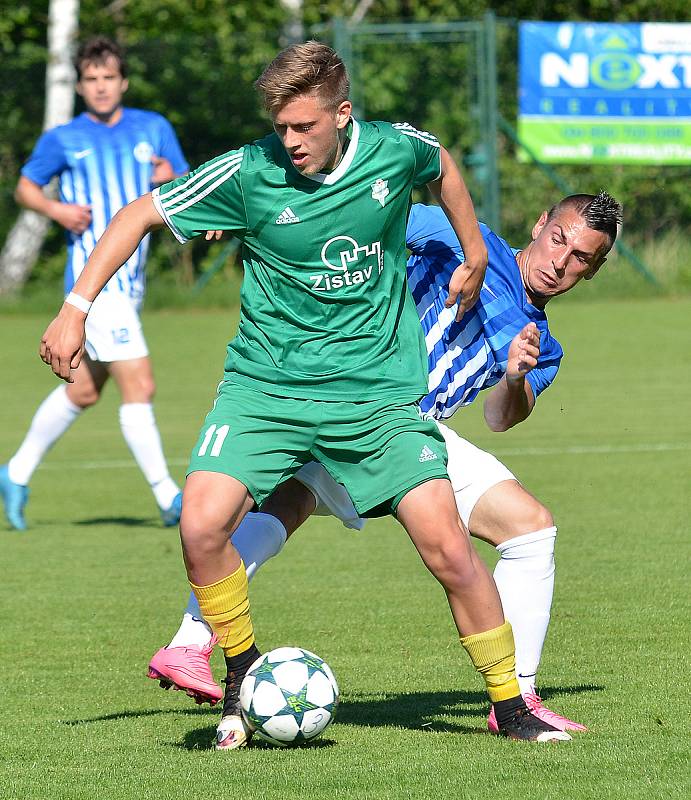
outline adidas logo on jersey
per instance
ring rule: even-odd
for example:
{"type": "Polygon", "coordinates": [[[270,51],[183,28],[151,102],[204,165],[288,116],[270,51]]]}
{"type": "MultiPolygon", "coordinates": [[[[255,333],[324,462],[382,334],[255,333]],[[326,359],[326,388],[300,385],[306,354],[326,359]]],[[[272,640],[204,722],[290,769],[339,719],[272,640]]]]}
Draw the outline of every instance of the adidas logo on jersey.
{"type": "Polygon", "coordinates": [[[419,462],[423,463],[435,460],[439,457],[426,445],[422,449],[419,458],[419,462]]]}
{"type": "Polygon", "coordinates": [[[296,216],[290,207],[286,207],[276,220],[275,224],[279,225],[299,223],[301,221],[297,214],[296,216]]]}

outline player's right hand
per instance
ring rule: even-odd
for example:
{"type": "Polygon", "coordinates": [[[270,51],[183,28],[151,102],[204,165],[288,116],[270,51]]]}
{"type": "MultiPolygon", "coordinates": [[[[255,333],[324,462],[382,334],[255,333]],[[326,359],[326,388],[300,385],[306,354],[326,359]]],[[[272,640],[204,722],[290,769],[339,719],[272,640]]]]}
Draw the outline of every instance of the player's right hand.
{"type": "Polygon", "coordinates": [[[57,317],[51,322],[42,336],[40,348],[40,356],[44,362],[50,366],[56,375],[69,383],[73,383],[72,371],[78,367],[83,356],[85,337],[85,324],[86,314],[70,305],[64,304],[57,317]]]}
{"type": "Polygon", "coordinates": [[[522,378],[530,372],[536,366],[540,351],[540,332],[536,324],[532,322],[526,325],[513,339],[509,347],[507,362],[506,375],[507,380],[517,380],[522,378]]]}
{"type": "Polygon", "coordinates": [[[77,235],[81,235],[90,226],[92,217],[91,210],[91,206],[87,205],[72,204],[56,202],[52,215],[53,219],[66,229],[71,232],[77,235]]]}

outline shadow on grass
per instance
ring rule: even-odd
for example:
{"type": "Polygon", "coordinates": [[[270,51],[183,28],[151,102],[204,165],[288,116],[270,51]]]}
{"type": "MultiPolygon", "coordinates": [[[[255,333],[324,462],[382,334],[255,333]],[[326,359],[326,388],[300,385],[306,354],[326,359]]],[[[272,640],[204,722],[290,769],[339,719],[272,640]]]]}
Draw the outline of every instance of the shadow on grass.
{"type": "MultiPolygon", "coordinates": [[[[187,733],[181,742],[167,742],[168,746],[177,749],[183,749],[189,751],[207,751],[211,749],[215,741],[216,731],[216,725],[196,729],[187,733]]],[[[270,750],[280,752],[285,750],[292,751],[303,749],[330,748],[337,743],[333,740],[326,738],[320,738],[312,742],[303,743],[285,748],[273,745],[263,741],[255,736],[251,742],[251,750],[270,750]]]]}
{"type": "Polygon", "coordinates": [[[561,695],[575,695],[585,693],[600,692],[605,691],[606,687],[601,685],[593,684],[581,684],[573,686],[540,686],[539,691],[543,701],[561,695]]]}
{"type": "MultiPolygon", "coordinates": [[[[340,702],[336,718],[338,724],[366,727],[395,727],[410,730],[464,734],[486,734],[484,717],[488,710],[487,695],[481,691],[448,691],[444,692],[423,692],[371,694],[351,694],[340,702]],[[464,723],[463,718],[474,718],[475,722],[478,716],[482,717],[482,725],[464,723]]],[[[95,717],[70,720],[60,720],[60,724],[74,726],[133,718],[141,718],[183,714],[197,719],[214,717],[214,724],[197,728],[186,733],[182,742],[170,742],[168,746],[190,750],[208,750],[213,743],[219,711],[216,707],[165,709],[125,710],[95,717]]],[[[543,700],[564,695],[599,692],[604,690],[603,686],[591,684],[545,688],[541,689],[543,700]]],[[[335,743],[330,740],[322,739],[306,746],[330,747],[335,743]]],[[[260,742],[258,746],[270,746],[260,742]]]]}
{"type": "Polygon", "coordinates": [[[484,732],[484,728],[480,728],[475,725],[459,724],[458,720],[464,717],[477,717],[487,704],[487,697],[484,692],[448,691],[446,692],[425,692],[370,694],[349,694],[348,698],[340,703],[337,714],[337,721],[341,724],[369,727],[396,727],[413,730],[453,732],[466,734],[484,732]]]}
{"type": "Polygon", "coordinates": [[[92,717],[70,720],[58,720],[59,724],[71,727],[76,726],[101,722],[107,722],[128,719],[137,719],[141,718],[173,715],[206,716],[213,715],[215,719],[219,714],[218,709],[208,708],[180,708],[164,709],[128,710],[92,717]]]}
{"type": "MultiPolygon", "coordinates": [[[[490,711],[486,692],[449,691],[445,692],[420,692],[399,694],[369,695],[352,694],[339,707],[337,721],[342,724],[372,727],[391,726],[414,730],[423,730],[435,732],[482,733],[486,731],[484,720],[482,726],[462,724],[463,718],[483,716],[490,711]]],[[[556,695],[603,691],[604,687],[590,684],[564,687],[547,687],[541,689],[543,700],[556,695]]]]}
{"type": "Polygon", "coordinates": [[[112,525],[126,527],[131,527],[162,528],[160,521],[149,518],[144,518],[121,516],[114,516],[112,517],[97,517],[78,520],[71,523],[77,526],[89,526],[112,525]]]}

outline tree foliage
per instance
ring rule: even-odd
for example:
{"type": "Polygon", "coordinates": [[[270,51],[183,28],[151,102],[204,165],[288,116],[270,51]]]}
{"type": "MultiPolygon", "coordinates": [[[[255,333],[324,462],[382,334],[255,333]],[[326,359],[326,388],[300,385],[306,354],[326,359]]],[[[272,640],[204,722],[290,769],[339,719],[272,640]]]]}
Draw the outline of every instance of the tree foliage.
{"type": "MultiPolygon", "coordinates": [[[[81,0],[80,37],[101,33],[114,37],[129,50],[130,86],[126,103],[160,111],[172,121],[192,165],[265,133],[269,122],[259,106],[252,82],[285,41],[287,12],[278,0],[257,3],[250,0],[114,0],[81,0]]],[[[441,43],[385,46],[375,41],[355,53],[361,80],[354,93],[363,100],[368,117],[406,120],[429,128],[459,154],[472,155],[483,135],[472,100],[473,54],[468,47],[441,43]]],[[[689,5],[681,0],[569,0],[494,2],[462,0],[374,0],[364,22],[439,22],[479,18],[489,9],[498,15],[499,111],[513,124],[516,113],[516,18],[555,20],[630,21],[687,21],[689,5]]],[[[43,108],[46,47],[47,0],[0,0],[0,52],[6,78],[0,102],[0,241],[17,215],[12,193],[22,161],[28,156],[40,131],[43,108]]],[[[559,175],[581,190],[595,190],[603,185],[625,202],[629,233],[634,239],[654,235],[664,228],[690,226],[691,206],[687,190],[691,171],[677,168],[608,166],[558,167],[559,175]]],[[[524,239],[535,215],[559,192],[534,167],[516,162],[513,143],[501,138],[502,231],[518,243],[524,239]]],[[[304,0],[303,11],[304,29],[328,25],[335,16],[349,17],[358,5],[357,0],[304,0]]],[[[153,252],[153,270],[185,262],[190,275],[209,251],[203,246],[186,256],[161,237],[153,252]]],[[[55,229],[48,243],[43,269],[58,273],[62,266],[62,235],[55,229]]],[[[323,26],[317,35],[327,38],[333,35],[323,26]]],[[[468,170],[469,183],[473,189],[474,175],[468,170]]]]}

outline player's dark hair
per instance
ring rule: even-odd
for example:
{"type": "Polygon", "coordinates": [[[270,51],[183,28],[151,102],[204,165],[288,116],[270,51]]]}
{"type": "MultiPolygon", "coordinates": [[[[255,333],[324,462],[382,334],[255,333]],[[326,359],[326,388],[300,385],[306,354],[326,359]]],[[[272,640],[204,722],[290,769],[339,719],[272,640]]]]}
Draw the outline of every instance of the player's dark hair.
{"type": "Polygon", "coordinates": [[[565,209],[571,209],[577,212],[585,221],[589,228],[607,234],[610,240],[610,247],[614,244],[622,222],[622,205],[603,189],[597,195],[585,194],[578,194],[567,196],[549,210],[548,215],[548,220],[552,219],[565,209]]]}
{"type": "Polygon", "coordinates": [[[325,109],[335,109],[349,97],[350,83],[346,68],[340,57],[330,46],[317,41],[312,40],[293,45],[281,51],[255,82],[255,87],[262,95],[265,108],[270,112],[277,112],[290,101],[301,95],[317,92],[325,109]]]}
{"type": "Polygon", "coordinates": [[[77,79],[81,81],[82,75],[82,68],[86,65],[90,64],[103,65],[111,57],[115,58],[118,63],[120,73],[123,78],[127,77],[127,65],[123,49],[115,41],[103,36],[96,36],[82,43],[78,49],[74,63],[77,73],[77,79]]]}

